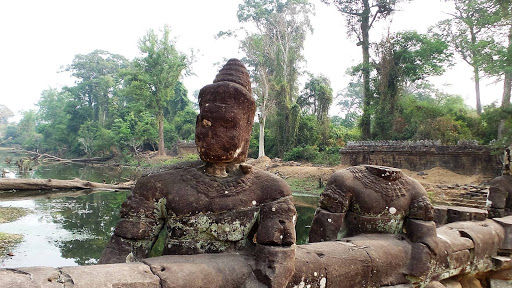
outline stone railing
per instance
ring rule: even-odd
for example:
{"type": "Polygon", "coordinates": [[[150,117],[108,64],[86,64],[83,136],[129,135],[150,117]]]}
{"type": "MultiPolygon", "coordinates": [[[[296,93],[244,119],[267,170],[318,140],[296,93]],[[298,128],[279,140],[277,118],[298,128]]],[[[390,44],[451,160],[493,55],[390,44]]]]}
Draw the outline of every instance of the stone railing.
{"type": "MultiPolygon", "coordinates": [[[[296,246],[295,271],[287,287],[432,287],[482,287],[480,286],[463,286],[467,283],[484,281],[493,287],[512,287],[512,216],[502,218],[488,219],[480,221],[466,221],[449,223],[436,228],[437,237],[410,241],[399,235],[369,234],[346,238],[341,241],[323,242],[296,246]],[[450,283],[458,283],[454,286],[448,286],[450,283]]],[[[129,263],[55,268],[45,267],[37,267],[10,269],[0,269],[0,287],[166,287],[262,287],[252,272],[251,259],[235,253],[212,254],[164,256],[146,259],[138,263],[129,263]]],[[[459,210],[451,207],[445,220],[449,218],[451,212],[459,215],[453,219],[479,219],[482,213],[475,210],[459,210]]]]}
{"type": "Polygon", "coordinates": [[[430,169],[436,167],[444,168],[460,174],[470,175],[481,174],[487,177],[492,178],[500,174],[502,166],[498,156],[494,155],[488,146],[479,145],[473,141],[462,141],[457,145],[441,145],[439,141],[434,141],[426,140],[424,141],[366,141],[348,142],[346,146],[340,150],[341,158],[341,164],[352,166],[364,164],[368,164],[388,166],[416,171],[421,171],[430,169]]]}

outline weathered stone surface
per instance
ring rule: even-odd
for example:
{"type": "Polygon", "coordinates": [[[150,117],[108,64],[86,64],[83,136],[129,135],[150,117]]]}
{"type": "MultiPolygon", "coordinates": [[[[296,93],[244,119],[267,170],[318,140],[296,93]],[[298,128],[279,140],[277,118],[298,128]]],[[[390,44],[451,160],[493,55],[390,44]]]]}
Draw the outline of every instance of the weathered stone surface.
{"type": "Polygon", "coordinates": [[[461,221],[482,221],[487,219],[487,211],[481,209],[473,208],[458,206],[447,206],[447,222],[449,223],[461,221]]]}
{"type": "Polygon", "coordinates": [[[463,288],[463,287],[459,282],[454,279],[445,279],[440,281],[444,287],[449,288],[463,288]]]}
{"type": "Polygon", "coordinates": [[[26,267],[28,268],[6,269],[0,270],[0,287],[9,288],[64,288],[64,277],[62,277],[57,268],[45,267],[26,267]]]}
{"type": "Polygon", "coordinates": [[[490,282],[490,288],[508,288],[512,287],[512,280],[505,280],[491,279],[490,282]]]}
{"type": "Polygon", "coordinates": [[[471,222],[457,222],[444,225],[454,229],[456,229],[462,236],[472,240],[474,244],[473,256],[474,254],[473,265],[484,265],[490,269],[492,266],[491,257],[496,254],[503,241],[505,232],[503,228],[493,220],[485,220],[487,221],[471,222]]]}
{"type": "Polygon", "coordinates": [[[493,220],[503,227],[504,231],[504,240],[500,248],[500,249],[505,250],[512,252],[512,216],[507,216],[509,217],[497,218],[493,218],[493,220]]]}
{"type": "Polygon", "coordinates": [[[435,222],[437,227],[439,227],[447,223],[448,219],[447,212],[447,206],[441,206],[437,205],[439,206],[434,206],[434,222],[435,222]]]}
{"type": "Polygon", "coordinates": [[[322,259],[325,255],[321,250],[314,249],[317,245],[311,244],[313,245],[301,245],[297,246],[295,256],[295,271],[287,287],[320,287],[322,283],[324,288],[327,281],[325,268],[322,259]]]}
{"type": "Polygon", "coordinates": [[[282,247],[263,245],[257,245],[254,252],[255,256],[255,266],[253,269],[253,273],[260,282],[270,287],[285,287],[294,272],[295,258],[295,246],[291,247],[282,247]]]}
{"type": "Polygon", "coordinates": [[[419,277],[427,275],[430,273],[431,265],[431,259],[435,259],[434,255],[433,255],[429,248],[425,244],[419,243],[411,243],[411,249],[410,258],[408,262],[407,273],[405,274],[420,278],[419,277]]]}
{"type": "Polygon", "coordinates": [[[371,165],[352,167],[335,172],[328,181],[325,190],[321,195],[320,206],[313,221],[309,236],[310,242],[334,240],[339,233],[342,237],[370,233],[381,233],[402,234],[405,218],[430,221],[434,219],[433,208],[428,199],[425,189],[415,180],[402,173],[401,169],[371,165]]]}
{"type": "Polygon", "coordinates": [[[497,156],[491,154],[491,150],[488,146],[472,145],[459,145],[447,146],[432,142],[423,141],[413,142],[407,141],[403,142],[399,141],[361,141],[359,142],[348,142],[346,146],[340,150],[341,158],[341,164],[352,166],[366,164],[371,164],[395,167],[416,171],[423,171],[436,167],[440,167],[465,175],[473,175],[480,174],[489,177],[494,177],[500,173],[501,167],[501,162],[497,156]]]}
{"type": "Polygon", "coordinates": [[[512,279],[512,269],[507,269],[505,270],[496,271],[491,273],[490,272],[489,278],[493,279],[502,280],[506,280],[511,281],[512,279]]]}
{"type": "Polygon", "coordinates": [[[358,247],[364,247],[365,252],[367,253],[371,260],[371,271],[370,284],[376,287],[387,285],[393,285],[406,283],[410,282],[405,277],[408,271],[408,263],[411,258],[411,246],[409,242],[400,239],[401,236],[391,235],[368,234],[370,235],[363,235],[346,239],[358,247]],[[388,251],[393,251],[393,253],[386,252],[388,251]]]}
{"type": "Polygon", "coordinates": [[[232,253],[216,254],[186,255],[178,256],[164,256],[145,259],[144,262],[151,267],[151,271],[161,279],[162,288],[181,287],[224,287],[229,288],[242,287],[252,274],[252,269],[240,255],[232,253]]]}
{"type": "Polygon", "coordinates": [[[204,87],[200,90],[198,98],[200,110],[196,124],[196,143],[198,151],[202,160],[206,162],[235,162],[240,163],[246,160],[256,105],[251,93],[249,74],[242,63],[236,59],[230,59],[219,72],[213,83],[204,87]]]}
{"type": "Polygon", "coordinates": [[[71,280],[73,284],[72,288],[88,288],[93,287],[97,288],[126,287],[151,288],[160,288],[160,279],[152,273],[148,265],[141,263],[124,263],[122,264],[116,264],[67,267],[61,268],[62,273],[68,276],[71,280]]]}
{"type": "Polygon", "coordinates": [[[309,241],[313,243],[314,242],[327,241],[333,241],[337,239],[338,233],[342,227],[346,213],[332,213],[323,209],[319,208],[315,211],[315,216],[311,225],[311,229],[309,235],[309,241]]]}
{"type": "Polygon", "coordinates": [[[429,241],[426,239],[432,238],[436,238],[437,234],[436,225],[434,221],[428,221],[412,219],[407,219],[405,224],[405,228],[409,237],[412,242],[422,242],[429,241]]]}
{"type": "Polygon", "coordinates": [[[425,287],[426,288],[444,288],[447,286],[444,286],[441,282],[437,281],[432,281],[428,283],[425,287]]]}
{"type": "Polygon", "coordinates": [[[463,288],[482,288],[482,285],[480,281],[473,275],[469,275],[462,277],[459,281],[463,288]]]}

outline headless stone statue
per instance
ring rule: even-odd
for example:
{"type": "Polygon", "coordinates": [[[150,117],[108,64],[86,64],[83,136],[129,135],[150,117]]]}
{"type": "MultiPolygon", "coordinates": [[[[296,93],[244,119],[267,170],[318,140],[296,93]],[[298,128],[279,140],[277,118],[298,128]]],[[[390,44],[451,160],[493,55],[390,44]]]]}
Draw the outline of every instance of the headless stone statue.
{"type": "Polygon", "coordinates": [[[400,169],[388,167],[368,165],[350,167],[336,172],[330,177],[323,193],[321,194],[320,205],[315,214],[309,236],[309,242],[330,241],[359,234],[372,233],[389,233],[398,234],[403,232],[405,221],[410,220],[407,230],[414,231],[422,231],[420,238],[435,236],[435,225],[433,221],[433,208],[429,201],[425,190],[417,181],[403,174],[400,169]]]}
{"type": "Polygon", "coordinates": [[[511,166],[512,158],[512,145],[505,149],[503,160],[503,171],[502,176],[497,177],[492,180],[491,179],[488,197],[488,201],[490,205],[488,212],[489,218],[497,218],[512,215],[512,164],[511,166]]]}
{"type": "Polygon", "coordinates": [[[200,113],[196,123],[196,143],[201,161],[173,165],[165,171],[148,175],[138,180],[133,192],[121,206],[121,219],[101,257],[99,263],[125,262],[147,258],[161,230],[165,229],[167,235],[163,255],[210,253],[241,251],[254,257],[253,270],[258,280],[268,286],[281,287],[287,283],[294,270],[296,212],[289,187],[281,178],[243,163],[247,156],[256,103],[252,97],[248,72],[240,61],[232,58],[220,71],[213,83],[202,88],[199,94],[200,113]]]}

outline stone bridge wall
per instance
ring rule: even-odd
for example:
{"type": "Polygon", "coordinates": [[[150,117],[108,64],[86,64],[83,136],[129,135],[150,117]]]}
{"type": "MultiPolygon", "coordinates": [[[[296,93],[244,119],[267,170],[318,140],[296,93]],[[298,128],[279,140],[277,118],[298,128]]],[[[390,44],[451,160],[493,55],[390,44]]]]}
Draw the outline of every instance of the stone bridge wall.
{"type": "Polygon", "coordinates": [[[174,156],[181,156],[189,154],[197,154],[197,148],[195,142],[196,141],[177,141],[174,145],[170,153],[174,156]]]}
{"type": "MultiPolygon", "coordinates": [[[[436,229],[437,237],[411,242],[400,236],[376,234],[347,238],[342,241],[324,242],[296,246],[295,271],[287,287],[335,287],[339,288],[370,287],[428,287],[479,287],[482,280],[492,288],[512,287],[512,216],[490,220],[455,222],[444,225],[436,229]]],[[[251,259],[235,253],[165,256],[146,259],[139,263],[129,263],[56,268],[40,267],[9,269],[0,269],[0,287],[97,287],[153,287],[157,288],[180,287],[262,287],[252,272],[251,259]]]]}
{"type": "Polygon", "coordinates": [[[480,174],[492,178],[501,174],[502,165],[498,156],[492,154],[491,149],[487,146],[483,146],[468,142],[450,146],[442,145],[437,141],[359,141],[355,142],[348,142],[346,146],[340,150],[341,158],[341,164],[352,166],[366,164],[381,165],[416,171],[422,171],[437,167],[445,168],[459,174],[469,175],[480,174]]]}

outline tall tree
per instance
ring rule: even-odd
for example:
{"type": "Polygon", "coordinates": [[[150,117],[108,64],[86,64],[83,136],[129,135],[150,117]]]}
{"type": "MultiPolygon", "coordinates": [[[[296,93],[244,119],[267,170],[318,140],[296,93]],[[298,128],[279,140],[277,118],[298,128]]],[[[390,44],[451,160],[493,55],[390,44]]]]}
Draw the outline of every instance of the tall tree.
{"type": "Polygon", "coordinates": [[[440,75],[446,70],[443,68],[451,63],[452,54],[447,52],[448,44],[440,39],[426,35],[420,34],[414,31],[405,31],[388,37],[380,43],[378,50],[380,61],[375,65],[378,75],[376,82],[378,101],[376,101],[374,128],[373,131],[374,138],[388,140],[393,138],[394,123],[397,116],[399,99],[401,95],[403,87],[409,83],[414,83],[424,79],[429,76],[440,75]]]}
{"type": "Polygon", "coordinates": [[[328,115],[329,109],[333,101],[333,93],[329,79],[322,75],[316,76],[311,75],[309,80],[307,81],[303,90],[297,101],[298,104],[303,110],[308,112],[315,116],[320,132],[322,143],[325,147],[329,136],[329,119],[328,115]]]}
{"type": "Polygon", "coordinates": [[[158,155],[165,155],[164,134],[164,109],[172,98],[175,92],[175,87],[182,74],[189,66],[191,61],[184,53],[180,52],[176,49],[175,42],[170,36],[170,28],[165,26],[160,38],[153,30],[149,30],[145,36],[143,36],[139,42],[139,49],[143,56],[135,60],[135,67],[140,73],[139,79],[135,84],[144,86],[146,93],[149,97],[144,100],[148,108],[152,110],[156,116],[158,127],[159,138],[158,147],[158,155]]]}
{"type": "Polygon", "coordinates": [[[265,35],[253,34],[247,36],[241,43],[241,48],[247,54],[242,60],[248,64],[252,68],[249,72],[254,86],[252,90],[256,99],[258,110],[259,135],[258,144],[259,149],[258,154],[258,158],[265,156],[265,127],[268,114],[272,112],[272,108],[276,106],[272,104],[274,99],[270,99],[270,78],[272,73],[270,59],[266,56],[265,52],[269,44],[268,39],[265,35]]]}
{"type": "Polygon", "coordinates": [[[81,106],[88,106],[91,110],[93,114],[90,119],[97,122],[103,127],[106,123],[108,118],[110,99],[116,87],[120,86],[120,80],[117,76],[120,70],[126,67],[128,61],[125,57],[102,50],[97,50],[85,55],[79,54],[75,56],[71,64],[66,67],[64,71],[70,71],[74,77],[78,78],[77,85],[69,91],[74,93],[76,99],[80,99],[84,104],[81,106]]]}
{"type": "Polygon", "coordinates": [[[443,20],[437,25],[443,38],[450,44],[452,48],[466,63],[472,67],[475,89],[475,93],[477,113],[480,115],[482,112],[480,89],[480,75],[482,68],[480,55],[488,48],[491,42],[490,35],[486,26],[491,21],[489,11],[491,5],[489,1],[477,0],[449,0],[454,3],[455,11],[452,15],[452,19],[443,20]]]}
{"type": "Polygon", "coordinates": [[[0,104],[0,124],[3,123],[7,123],[9,118],[14,116],[14,114],[9,108],[2,104],[0,104]]]}
{"type": "Polygon", "coordinates": [[[300,64],[303,60],[303,48],[307,32],[312,30],[309,17],[314,7],[305,0],[244,0],[243,4],[239,4],[238,17],[240,23],[251,23],[255,25],[262,42],[262,52],[269,69],[261,73],[269,72],[269,77],[261,78],[261,85],[269,84],[269,92],[275,100],[276,108],[275,122],[277,154],[282,157],[287,150],[293,145],[298,125],[299,107],[295,102],[298,94],[297,80],[300,73],[300,64]]]}
{"type": "Polygon", "coordinates": [[[361,118],[362,137],[365,139],[371,139],[371,112],[370,108],[372,101],[372,95],[370,81],[370,38],[369,33],[375,21],[380,19],[384,19],[392,13],[396,4],[399,0],[380,0],[376,1],[366,0],[321,0],[327,4],[333,4],[342,13],[346,15],[346,21],[349,35],[355,35],[358,40],[357,45],[362,47],[362,65],[361,69],[363,81],[363,112],[361,118]]]}

